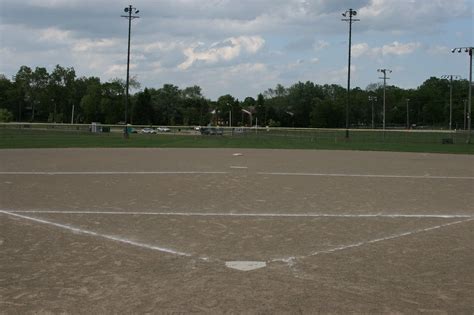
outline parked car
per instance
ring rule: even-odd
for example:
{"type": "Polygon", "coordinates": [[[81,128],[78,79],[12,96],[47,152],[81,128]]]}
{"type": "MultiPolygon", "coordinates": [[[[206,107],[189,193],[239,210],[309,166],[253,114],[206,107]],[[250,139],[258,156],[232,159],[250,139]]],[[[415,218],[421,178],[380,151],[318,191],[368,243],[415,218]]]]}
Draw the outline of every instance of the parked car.
{"type": "Polygon", "coordinates": [[[140,130],[139,133],[142,134],[154,134],[157,132],[152,128],[144,128],[140,130]]]}
{"type": "Polygon", "coordinates": [[[203,127],[200,129],[201,135],[223,135],[223,128],[207,127],[203,127]]]}
{"type": "Polygon", "coordinates": [[[159,132],[169,132],[171,131],[170,128],[166,127],[158,127],[156,130],[159,132]]]}

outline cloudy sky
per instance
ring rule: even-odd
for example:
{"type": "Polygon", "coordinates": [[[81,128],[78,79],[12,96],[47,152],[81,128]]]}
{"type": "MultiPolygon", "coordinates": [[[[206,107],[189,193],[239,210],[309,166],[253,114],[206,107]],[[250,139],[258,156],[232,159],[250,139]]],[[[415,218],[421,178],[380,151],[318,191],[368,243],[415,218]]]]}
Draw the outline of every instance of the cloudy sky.
{"type": "Polygon", "coordinates": [[[131,73],[145,87],[160,87],[167,82],[182,87],[200,85],[206,97],[213,99],[228,93],[241,99],[258,94],[279,84],[289,86],[299,81],[312,81],[319,84],[334,83],[346,86],[349,24],[341,20],[341,13],[351,8],[356,10],[359,21],[353,24],[352,48],[352,85],[365,89],[369,83],[379,82],[377,68],[393,69],[390,83],[405,88],[415,88],[428,78],[445,74],[458,74],[468,78],[468,54],[451,54],[452,47],[473,45],[473,0],[136,0],[132,3],[116,0],[0,0],[0,73],[12,78],[21,65],[46,67],[50,72],[56,64],[66,67],[74,67],[78,76],[98,76],[103,81],[126,76],[126,63],[128,20],[120,17],[129,3],[140,10],[140,18],[132,21],[132,42],[131,73]]]}

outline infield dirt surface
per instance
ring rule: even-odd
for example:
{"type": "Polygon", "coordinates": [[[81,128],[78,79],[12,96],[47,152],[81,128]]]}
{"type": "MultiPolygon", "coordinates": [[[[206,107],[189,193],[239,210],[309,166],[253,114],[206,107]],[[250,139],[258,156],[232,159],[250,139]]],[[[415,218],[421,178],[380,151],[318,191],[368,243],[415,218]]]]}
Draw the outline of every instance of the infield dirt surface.
{"type": "Polygon", "coordinates": [[[62,149],[58,150],[0,150],[0,313],[226,313],[456,313],[473,314],[474,307],[474,155],[462,155],[343,151],[263,150],[227,149],[62,149]],[[263,268],[247,271],[229,268],[227,263],[240,261],[264,264],[263,268]]]}

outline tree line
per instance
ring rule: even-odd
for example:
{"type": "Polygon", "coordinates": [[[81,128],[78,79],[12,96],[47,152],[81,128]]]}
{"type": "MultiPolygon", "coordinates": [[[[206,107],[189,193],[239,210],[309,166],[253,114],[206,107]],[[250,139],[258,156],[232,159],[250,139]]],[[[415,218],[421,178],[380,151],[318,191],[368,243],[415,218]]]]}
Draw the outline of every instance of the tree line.
{"type": "MultiPolygon", "coordinates": [[[[183,89],[171,84],[165,84],[160,88],[147,88],[132,95],[128,111],[129,123],[140,125],[156,125],[179,126],[216,124],[238,126],[258,126],[334,128],[345,127],[345,110],[347,99],[347,90],[341,86],[334,84],[319,85],[309,81],[296,83],[289,87],[285,87],[280,84],[261,93],[256,97],[247,97],[243,100],[239,100],[231,95],[224,95],[213,101],[204,97],[199,86],[187,87],[183,89]]],[[[106,124],[124,123],[125,111],[125,82],[121,79],[114,79],[108,82],[102,82],[98,77],[77,77],[74,68],[67,68],[57,65],[50,74],[44,67],[31,68],[23,65],[11,80],[0,73],[0,121],[64,123],[81,123],[100,122],[106,124]]],[[[405,127],[408,122],[412,125],[448,128],[450,112],[449,106],[450,92],[450,80],[431,77],[416,89],[404,89],[391,85],[386,87],[386,126],[405,127]]],[[[380,127],[382,123],[383,86],[379,83],[373,83],[364,90],[358,87],[351,90],[351,105],[349,109],[349,120],[351,128],[363,128],[380,127]]],[[[453,128],[462,129],[465,125],[469,82],[465,80],[453,81],[453,109],[452,116],[453,128]]],[[[140,84],[132,78],[131,87],[138,91],[140,84]]]]}

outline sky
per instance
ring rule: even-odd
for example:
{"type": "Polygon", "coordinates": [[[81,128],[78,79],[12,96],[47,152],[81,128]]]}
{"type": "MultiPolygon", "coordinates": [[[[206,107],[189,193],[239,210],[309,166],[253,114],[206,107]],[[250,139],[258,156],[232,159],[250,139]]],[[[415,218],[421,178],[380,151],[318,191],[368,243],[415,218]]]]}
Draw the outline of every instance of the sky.
{"type": "Polygon", "coordinates": [[[132,21],[131,59],[130,74],[140,82],[142,87],[159,88],[166,84],[173,84],[182,88],[199,85],[205,97],[215,100],[220,96],[230,94],[242,100],[248,96],[254,97],[279,84],[288,87],[300,81],[347,86],[349,23],[342,20],[342,14],[351,8],[357,11],[357,21],[352,24],[352,45],[351,86],[365,89],[369,84],[380,82],[378,68],[392,69],[389,83],[404,88],[416,88],[430,77],[454,74],[469,78],[469,58],[467,53],[450,53],[453,47],[474,46],[473,0],[192,0],[136,0],[132,3],[116,0],[0,0],[0,73],[12,79],[21,66],[45,67],[51,72],[57,64],[75,69],[77,76],[97,76],[104,82],[117,78],[126,79],[128,20],[121,17],[130,3],[139,10],[139,18],[132,21]]]}

